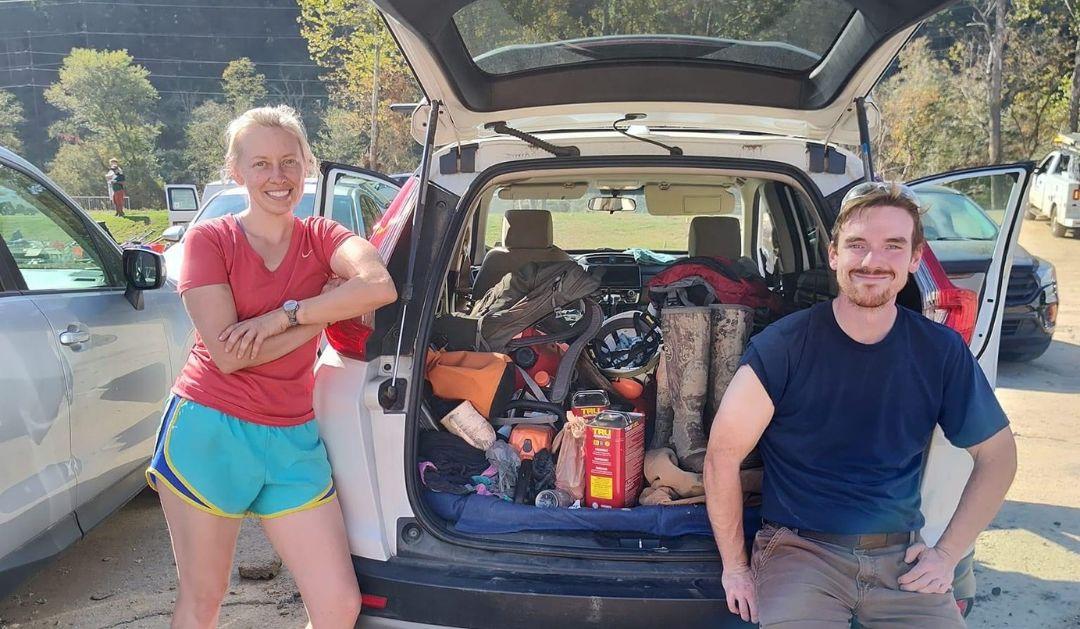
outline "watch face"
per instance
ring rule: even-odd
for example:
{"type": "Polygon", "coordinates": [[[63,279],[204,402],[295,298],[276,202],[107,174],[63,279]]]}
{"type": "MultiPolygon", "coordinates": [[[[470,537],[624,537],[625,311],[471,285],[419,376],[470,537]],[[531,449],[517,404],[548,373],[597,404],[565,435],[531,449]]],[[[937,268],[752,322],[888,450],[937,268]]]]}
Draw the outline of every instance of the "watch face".
{"type": "Polygon", "coordinates": [[[283,308],[288,311],[293,311],[297,310],[299,305],[296,300],[288,300],[283,304],[283,308]]]}

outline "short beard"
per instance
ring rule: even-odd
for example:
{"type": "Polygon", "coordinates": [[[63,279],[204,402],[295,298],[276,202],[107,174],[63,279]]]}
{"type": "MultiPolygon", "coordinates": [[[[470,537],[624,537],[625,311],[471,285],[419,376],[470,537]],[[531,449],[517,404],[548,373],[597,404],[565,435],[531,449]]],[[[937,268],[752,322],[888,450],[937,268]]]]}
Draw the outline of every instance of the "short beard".
{"type": "MultiPolygon", "coordinates": [[[[842,276],[838,274],[838,280],[841,294],[856,306],[865,309],[879,309],[893,302],[900,291],[894,289],[891,281],[877,293],[859,289],[851,279],[850,275],[842,276]]],[[[864,272],[864,269],[857,269],[850,272],[864,272]]],[[[895,281],[895,276],[891,279],[895,281]]]]}

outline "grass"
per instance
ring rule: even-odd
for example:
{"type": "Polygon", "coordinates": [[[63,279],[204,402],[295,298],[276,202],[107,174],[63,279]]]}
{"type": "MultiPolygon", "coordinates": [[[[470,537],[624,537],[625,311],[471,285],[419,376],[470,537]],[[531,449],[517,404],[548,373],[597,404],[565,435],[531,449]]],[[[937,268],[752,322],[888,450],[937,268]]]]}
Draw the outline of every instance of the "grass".
{"type": "MultiPolygon", "coordinates": [[[[687,251],[690,216],[654,216],[649,214],[628,212],[611,214],[588,212],[552,212],[554,239],[554,244],[565,250],[587,250],[605,248],[621,250],[634,247],[639,247],[659,251],[687,251]]],[[[492,245],[501,240],[502,221],[500,216],[491,215],[487,224],[486,243],[492,245]]]]}
{"type": "Polygon", "coordinates": [[[160,237],[161,233],[169,226],[168,212],[164,210],[134,210],[125,212],[125,216],[117,218],[112,211],[92,211],[88,212],[92,219],[100,223],[104,221],[105,225],[116,241],[121,243],[131,240],[138,240],[144,243],[150,242],[160,237]]]}

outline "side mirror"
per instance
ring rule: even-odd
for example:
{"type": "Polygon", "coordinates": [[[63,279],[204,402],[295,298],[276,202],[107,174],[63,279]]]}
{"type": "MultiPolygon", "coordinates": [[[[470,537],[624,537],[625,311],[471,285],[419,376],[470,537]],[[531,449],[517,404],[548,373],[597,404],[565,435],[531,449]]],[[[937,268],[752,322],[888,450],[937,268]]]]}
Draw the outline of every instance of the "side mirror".
{"type": "Polygon", "coordinates": [[[633,212],[636,208],[636,203],[634,199],[623,197],[602,197],[589,198],[588,207],[590,211],[603,211],[611,213],[616,212],[633,212]]]}
{"type": "Polygon", "coordinates": [[[158,289],[163,286],[166,278],[164,257],[159,253],[145,249],[135,247],[123,250],[123,268],[127,286],[125,296],[137,311],[143,309],[142,291],[158,289]]]}
{"type": "Polygon", "coordinates": [[[186,231],[186,225],[175,225],[165,229],[162,233],[162,238],[167,241],[175,243],[180,241],[186,231]]]}

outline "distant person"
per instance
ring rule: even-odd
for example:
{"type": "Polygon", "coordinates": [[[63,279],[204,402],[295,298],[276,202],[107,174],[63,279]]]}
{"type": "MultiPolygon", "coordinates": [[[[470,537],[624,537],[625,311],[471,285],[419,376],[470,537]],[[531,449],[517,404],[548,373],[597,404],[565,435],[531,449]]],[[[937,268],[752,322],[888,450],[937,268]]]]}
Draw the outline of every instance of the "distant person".
{"type": "Polygon", "coordinates": [[[147,477],[159,494],[169,527],[179,580],[172,627],[214,627],[229,584],[232,561],[242,520],[247,514],[260,518],[265,534],[295,579],[312,626],[322,628],[353,627],[360,611],[361,600],[328,458],[313,411],[314,367],[320,335],[327,324],[366,314],[396,300],[396,289],[374,246],[327,217],[297,218],[294,213],[303,196],[305,175],[314,171],[315,162],[300,120],[292,109],[281,106],[251,109],[228,126],[226,164],[229,175],[247,190],[248,207],[238,214],[212,219],[193,226],[185,235],[186,256],[179,272],[178,290],[197,332],[195,343],[168,400],[147,477]]]}
{"type": "Polygon", "coordinates": [[[126,192],[125,185],[125,175],[116,158],[109,159],[109,167],[106,176],[108,187],[116,216],[124,216],[124,208],[126,192]]]}

